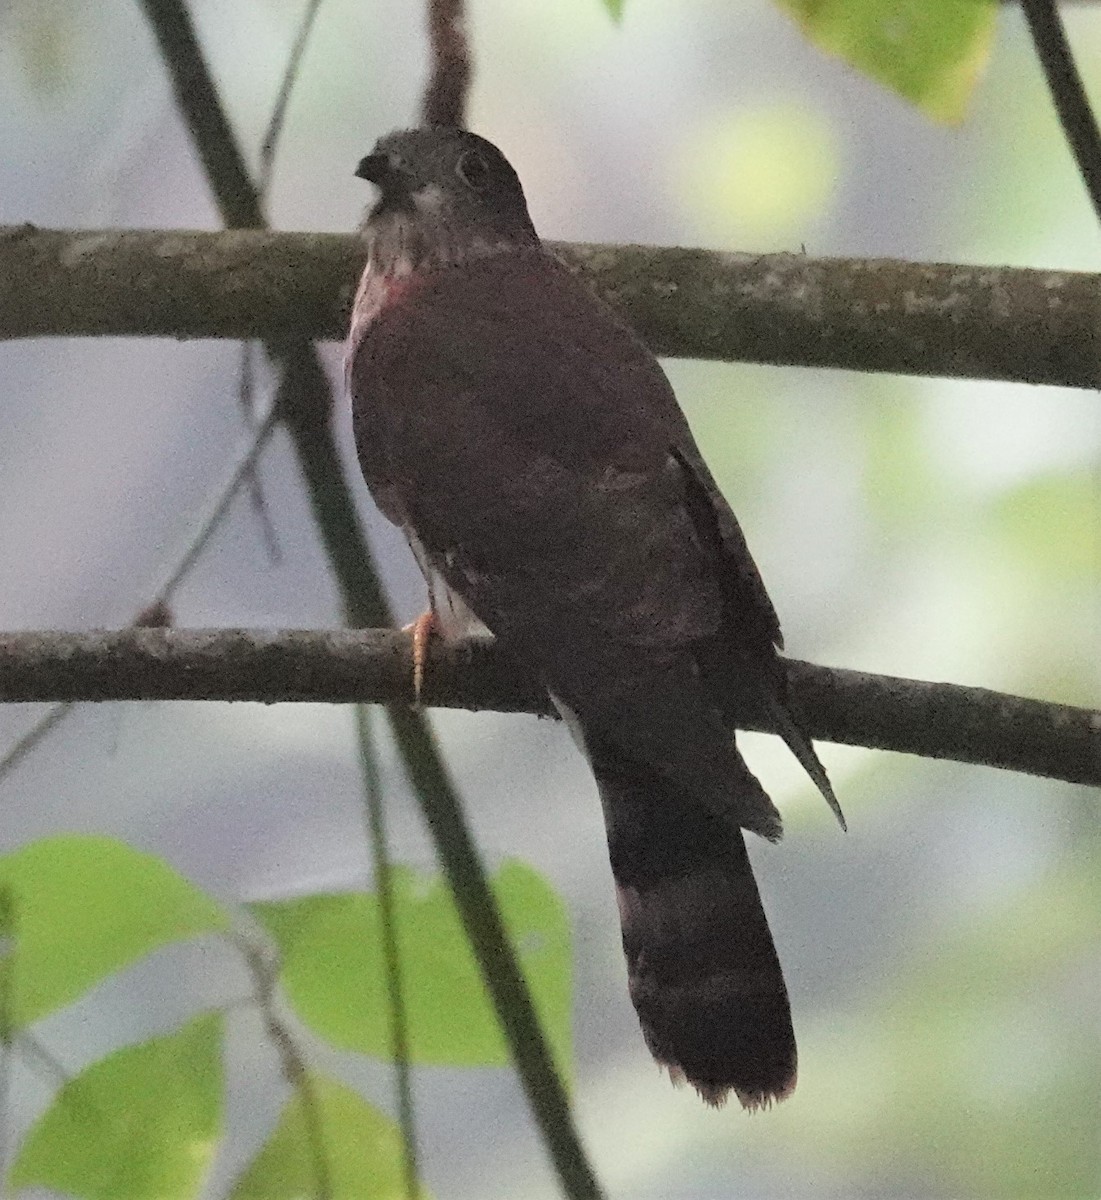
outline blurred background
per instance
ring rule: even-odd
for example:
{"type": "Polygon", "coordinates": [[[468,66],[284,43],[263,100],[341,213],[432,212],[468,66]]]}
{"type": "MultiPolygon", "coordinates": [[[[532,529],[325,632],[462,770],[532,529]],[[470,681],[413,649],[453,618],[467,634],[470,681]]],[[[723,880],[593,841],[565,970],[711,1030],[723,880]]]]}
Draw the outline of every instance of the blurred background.
{"type": "MultiPolygon", "coordinates": [[[[574,926],[576,1102],[581,1130],[611,1196],[625,1200],[720,1197],[1084,1197],[1101,1191],[1101,808],[1088,789],[980,768],[827,745],[820,748],[850,822],[844,836],[792,759],[770,737],[744,736],[747,755],[786,817],[783,844],[750,846],[790,989],[802,1072],[795,1098],[765,1115],[710,1110],[660,1076],[644,1048],[628,998],[596,790],[563,729],[535,718],[433,713],[488,861],[518,856],[542,868],[567,900],[574,926]]],[[[1065,146],[1016,6],[1001,11],[991,61],[962,126],[945,128],[804,42],[792,22],[763,0],[629,0],[618,28],[596,0],[477,0],[469,14],[476,73],[469,124],[504,148],[524,181],[536,225],[546,237],[1099,270],[1101,235],[1065,146]]],[[[1096,705],[1101,694],[1101,409],[1097,395],[1058,389],[677,361],[665,364],[706,455],[740,519],[783,622],[790,654],[818,662],[1096,705]]],[[[146,340],[39,340],[0,345],[0,628],[125,626],[181,551],[241,436],[237,345],[146,340]]],[[[155,852],[227,901],[363,885],[368,876],[351,712],[326,706],[85,706],[3,784],[0,850],[61,830],[103,831],[155,852]]],[[[138,6],[125,0],[7,0],[0,15],[0,220],[60,227],[218,227],[217,217],[138,6]]],[[[325,0],[289,111],[268,210],[282,229],[349,230],[370,198],[351,170],[379,134],[414,121],[427,66],[422,11],[414,3],[325,0]]],[[[174,618],[186,626],[334,626],[339,609],[285,437],[277,433],[260,471],[282,556],[274,563],[244,497],[178,595],[174,618]]],[[[553,1196],[556,1188],[511,1072],[417,1069],[415,1077],[426,1182],[441,1199],[553,1196]]],[[[44,1025],[42,1038],[70,1069],[246,987],[227,950],[204,942],[160,953],[44,1025]]],[[[302,7],[288,0],[196,1],[191,8],[240,139],[254,162],[302,7]]],[[[242,1012],[231,1020],[229,1136],[209,1188],[215,1195],[260,1146],[286,1091],[257,1019],[242,1012]]],[[[405,545],[361,491],[362,509],[401,617],[421,612],[424,588],[405,545]]],[[[426,868],[433,858],[391,746],[382,762],[397,857],[426,868]]],[[[1088,84],[1101,99],[1101,5],[1073,4],[1065,17],[1088,84]]],[[[314,1047],[318,1060],[393,1112],[387,1067],[314,1047]]],[[[46,1105],[53,1081],[25,1067],[17,1075],[16,1133],[46,1105]]],[[[41,710],[0,708],[0,753],[41,710]]],[[[338,419],[350,470],[357,475],[344,410],[338,419]]],[[[337,379],[339,347],[322,347],[337,379]]]]}

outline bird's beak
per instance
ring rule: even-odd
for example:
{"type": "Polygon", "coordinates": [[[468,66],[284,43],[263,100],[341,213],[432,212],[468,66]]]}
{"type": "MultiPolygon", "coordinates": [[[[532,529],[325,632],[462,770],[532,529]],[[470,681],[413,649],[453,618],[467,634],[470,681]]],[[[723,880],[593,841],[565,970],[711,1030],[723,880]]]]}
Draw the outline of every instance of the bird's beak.
{"type": "Polygon", "coordinates": [[[385,192],[408,191],[413,181],[409,174],[395,163],[391,155],[380,153],[373,153],[361,159],[355,171],[356,176],[374,184],[385,192]]]}

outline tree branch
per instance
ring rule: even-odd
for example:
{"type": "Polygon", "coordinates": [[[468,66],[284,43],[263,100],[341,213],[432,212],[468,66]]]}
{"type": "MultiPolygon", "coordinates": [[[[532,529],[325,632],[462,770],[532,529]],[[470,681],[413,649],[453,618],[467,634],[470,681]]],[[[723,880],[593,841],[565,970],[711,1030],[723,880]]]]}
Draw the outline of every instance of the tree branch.
{"type": "Polygon", "coordinates": [[[178,109],[186,124],[223,221],[229,227],[263,227],[266,223],[258,191],[254,186],[239,150],[226,112],[204,58],[186,4],[181,0],[139,0],[165,65],[178,109]]]}
{"type": "Polygon", "coordinates": [[[1054,0],[1021,0],[1021,6],[1065,136],[1097,215],[1101,220],[1101,135],[1073,57],[1061,18],[1054,0]]]}
{"type": "MultiPolygon", "coordinates": [[[[276,426],[276,412],[273,405],[250,432],[231,462],[231,468],[223,484],[212,492],[192,527],[188,544],[146,603],[131,622],[136,626],[167,626],[172,624],[171,604],[177,589],[201,556],[214,532],[220,527],[240,489],[248,482],[276,426]]],[[[46,712],[0,756],[0,782],[39,746],[46,736],[61,725],[73,707],[70,702],[59,702],[46,712]]]]}
{"type": "MultiPolygon", "coordinates": [[[[412,701],[409,636],[405,633],[376,629],[352,631],[175,630],[152,628],[90,633],[33,632],[0,634],[0,702],[140,700],[228,700],[406,704],[412,701]]],[[[997,767],[1086,784],[1101,785],[1101,712],[1018,697],[977,688],[881,676],[787,660],[792,698],[811,735],[818,739],[997,767]]],[[[471,640],[449,646],[435,644],[422,698],[430,706],[553,714],[543,691],[509,662],[489,641],[471,640]]],[[[747,716],[745,728],[769,729],[747,716]]]]}
{"type": "Polygon", "coordinates": [[[422,101],[422,120],[425,125],[465,127],[466,104],[472,76],[472,66],[466,30],[465,6],[463,0],[428,0],[427,8],[429,41],[432,66],[422,101]]]}
{"type": "MultiPolygon", "coordinates": [[[[657,353],[672,356],[1029,382],[1095,389],[1101,386],[1101,276],[1089,273],[852,259],[817,259],[795,254],[758,255],[660,247],[560,244],[551,245],[632,322],[657,353]]],[[[365,257],[363,242],[355,235],[253,231],[50,231],[25,226],[0,228],[0,337],[99,335],[335,340],[344,337],[354,288],[365,257]]]]}

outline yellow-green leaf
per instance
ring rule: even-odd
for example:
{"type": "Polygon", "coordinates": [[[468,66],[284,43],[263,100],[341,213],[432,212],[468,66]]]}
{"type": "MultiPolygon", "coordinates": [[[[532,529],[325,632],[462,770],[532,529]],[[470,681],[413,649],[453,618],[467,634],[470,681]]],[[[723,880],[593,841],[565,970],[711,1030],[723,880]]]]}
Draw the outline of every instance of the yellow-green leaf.
{"type": "Polygon", "coordinates": [[[216,902],[161,859],[104,836],[65,835],[45,838],[0,857],[0,890],[6,894],[6,941],[0,965],[9,1006],[5,1016],[15,1028],[30,1023],[72,1001],[101,980],[159,946],[203,933],[228,929],[229,918],[216,902]]]}
{"type": "Polygon", "coordinates": [[[403,1171],[403,1142],[397,1125],[346,1085],[325,1076],[313,1073],[306,1079],[307,1096],[300,1091],[285,1106],[275,1131],[230,1194],[230,1200],[299,1200],[303,1197],[326,1195],[333,1200],[407,1200],[403,1171]]]}
{"type": "Polygon", "coordinates": [[[996,0],[777,0],[780,6],[794,16],[810,40],[823,49],[837,55],[867,75],[883,83],[939,121],[952,122],[960,120],[977,79],[989,55],[998,11],[996,0]]]}
{"type": "Polygon", "coordinates": [[[82,1072],[63,1087],[46,1113],[35,1123],[12,1167],[8,1182],[11,1188],[39,1186],[90,1200],[155,1197],[159,1200],[186,1200],[199,1194],[223,1128],[222,1018],[208,1015],[194,1020],[177,1033],[120,1050],[82,1072]]]}
{"type": "MultiPolygon", "coordinates": [[[[255,904],[249,907],[277,941],[282,955],[282,984],[299,1017],[319,1035],[338,1046],[382,1057],[389,1057],[389,1005],[384,972],[378,900],[374,894],[350,893],[255,904]]],[[[399,867],[392,872],[397,932],[408,1015],[410,1055],[414,1063],[504,1066],[508,1060],[506,1047],[451,896],[442,878],[399,867]]],[[[568,1079],[571,1060],[570,1011],[571,980],[569,928],[563,903],[543,877],[525,864],[510,862],[494,875],[492,885],[560,1070],[568,1079]]]]}

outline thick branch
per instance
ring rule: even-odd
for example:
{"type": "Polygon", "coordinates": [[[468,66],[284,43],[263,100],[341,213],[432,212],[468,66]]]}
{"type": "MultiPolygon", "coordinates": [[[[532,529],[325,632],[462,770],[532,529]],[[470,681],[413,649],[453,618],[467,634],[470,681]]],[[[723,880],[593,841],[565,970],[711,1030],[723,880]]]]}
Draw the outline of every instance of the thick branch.
{"type": "MultiPolygon", "coordinates": [[[[629,318],[660,355],[1001,380],[1101,388],[1101,276],[1087,273],[851,259],[818,259],[792,254],[751,255],[678,248],[557,244],[555,248],[629,318]]],[[[339,340],[345,334],[348,311],[366,250],[357,236],[309,233],[146,231],[46,231],[27,226],[0,228],[0,337],[95,335],[339,340]]]]}
{"type": "MultiPolygon", "coordinates": [[[[402,703],[412,701],[409,639],[405,634],[385,630],[299,631],[131,629],[81,634],[46,632],[0,634],[0,702],[138,700],[223,700],[402,703]]],[[[1010,769],[1085,784],[1101,785],[1101,712],[1017,697],[977,688],[872,675],[789,660],[792,698],[814,738],[1010,769]]],[[[551,714],[544,694],[489,643],[477,641],[434,647],[423,698],[428,705],[551,714]]],[[[768,728],[747,720],[746,728],[768,728]]]]}

